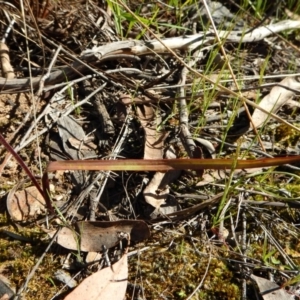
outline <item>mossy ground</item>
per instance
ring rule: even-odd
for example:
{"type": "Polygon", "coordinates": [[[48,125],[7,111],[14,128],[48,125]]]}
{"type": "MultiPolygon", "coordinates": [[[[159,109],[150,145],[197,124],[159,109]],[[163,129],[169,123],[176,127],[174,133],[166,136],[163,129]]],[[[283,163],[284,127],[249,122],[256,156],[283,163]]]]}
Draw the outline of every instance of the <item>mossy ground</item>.
{"type": "MultiPolygon", "coordinates": [[[[9,279],[12,288],[18,290],[24,283],[27,276],[35,265],[47,247],[48,243],[45,233],[35,226],[30,228],[27,226],[17,230],[14,226],[10,225],[5,226],[2,222],[0,233],[0,251],[1,273],[4,276],[9,279]],[[19,241],[2,231],[1,230],[6,230],[10,232],[13,232],[31,241],[29,242],[19,241]]],[[[49,252],[44,258],[32,279],[29,283],[25,291],[26,299],[50,299],[62,286],[62,284],[54,279],[54,270],[61,268],[61,261],[59,255],[49,252]]]]}

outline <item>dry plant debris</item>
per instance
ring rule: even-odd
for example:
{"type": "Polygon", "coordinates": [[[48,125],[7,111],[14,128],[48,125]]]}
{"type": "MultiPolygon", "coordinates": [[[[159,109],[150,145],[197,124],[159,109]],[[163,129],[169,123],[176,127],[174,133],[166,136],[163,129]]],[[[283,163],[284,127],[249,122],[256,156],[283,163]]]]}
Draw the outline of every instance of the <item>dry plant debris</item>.
{"type": "Polygon", "coordinates": [[[105,268],[93,274],[87,278],[73,291],[64,299],[67,300],[94,300],[101,299],[108,300],[113,299],[120,300],[124,299],[124,295],[126,291],[127,285],[128,272],[127,259],[127,254],[124,254],[120,260],[111,266],[111,268],[105,268]]]}
{"type": "Polygon", "coordinates": [[[75,229],[71,229],[67,227],[62,227],[55,237],[56,232],[47,232],[50,236],[55,238],[56,243],[68,249],[89,252],[101,252],[104,247],[111,248],[117,245],[126,235],[130,236],[132,241],[140,242],[148,238],[149,238],[150,233],[146,223],[138,220],[122,220],[118,221],[113,221],[107,222],[103,221],[93,222],[78,222],[73,225],[77,228],[75,229]]]}
{"type": "Polygon", "coordinates": [[[262,1],[151,1],[67,1],[7,0],[0,3],[0,125],[1,129],[0,166],[0,299],[262,299],[299,299],[299,241],[300,171],[299,67],[300,63],[299,34],[300,26],[298,1],[277,1],[274,9],[262,1]],[[279,288],[277,292],[269,292],[269,288],[279,288]]]}

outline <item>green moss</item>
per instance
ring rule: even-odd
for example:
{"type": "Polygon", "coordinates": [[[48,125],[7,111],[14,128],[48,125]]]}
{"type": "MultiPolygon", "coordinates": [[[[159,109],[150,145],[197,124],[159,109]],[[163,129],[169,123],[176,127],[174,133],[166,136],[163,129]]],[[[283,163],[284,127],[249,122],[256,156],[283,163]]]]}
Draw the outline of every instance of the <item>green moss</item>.
{"type": "MultiPolygon", "coordinates": [[[[130,272],[129,281],[139,280],[136,276],[137,272],[140,278],[143,282],[147,299],[160,299],[164,297],[175,299],[182,299],[188,297],[196,288],[204,278],[203,286],[197,292],[198,298],[203,299],[240,299],[240,294],[239,287],[233,281],[234,274],[228,269],[226,263],[216,258],[212,258],[209,262],[209,255],[198,255],[194,247],[189,241],[180,238],[174,241],[175,246],[163,252],[157,253],[159,249],[153,249],[141,255],[139,259],[133,258],[130,261],[130,272]],[[206,274],[207,265],[210,266],[206,274]]],[[[206,252],[205,246],[197,243],[196,247],[200,251],[206,252]]]]}
{"type": "MultiPolygon", "coordinates": [[[[6,226],[1,226],[0,230],[3,229],[10,231],[27,238],[33,242],[26,242],[15,240],[2,232],[0,232],[0,259],[2,266],[2,272],[9,280],[13,287],[20,288],[26,280],[26,277],[30,272],[47,247],[47,243],[40,242],[41,238],[46,235],[37,226],[24,228],[19,232],[15,232],[14,228],[6,223],[6,226]]],[[[60,258],[48,252],[44,258],[41,264],[31,280],[29,282],[28,288],[26,291],[26,298],[38,300],[41,299],[49,299],[55,294],[62,285],[59,283],[55,287],[48,278],[51,278],[57,269],[61,268],[60,258]]],[[[5,216],[1,214],[0,219],[5,220],[5,216]]]]}
{"type": "MultiPolygon", "coordinates": [[[[285,124],[281,124],[277,126],[275,130],[274,137],[276,142],[284,146],[294,146],[299,142],[300,136],[300,132],[296,130],[285,124]]],[[[294,124],[295,126],[299,126],[299,124],[294,124]]]]}

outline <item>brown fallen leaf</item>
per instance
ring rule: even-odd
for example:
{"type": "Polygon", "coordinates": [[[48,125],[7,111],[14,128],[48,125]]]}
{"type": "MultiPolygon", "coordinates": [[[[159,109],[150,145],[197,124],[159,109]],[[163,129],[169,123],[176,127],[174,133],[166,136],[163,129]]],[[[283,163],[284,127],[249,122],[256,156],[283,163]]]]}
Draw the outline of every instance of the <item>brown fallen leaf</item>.
{"type": "MultiPolygon", "coordinates": [[[[157,114],[152,106],[146,104],[138,106],[137,111],[138,116],[142,126],[144,128],[145,134],[144,159],[159,159],[163,158],[163,151],[164,141],[168,133],[157,130],[159,124],[161,124],[162,120],[161,116],[157,114]]],[[[161,184],[168,177],[166,173],[160,172],[156,172],[151,180],[144,190],[143,193],[146,202],[152,206],[156,209],[159,209],[162,205],[166,203],[166,200],[169,194],[169,187],[167,186],[168,182],[162,186],[161,184]]]]}
{"type": "Polygon", "coordinates": [[[105,268],[95,273],[83,280],[84,281],[63,300],[66,300],[119,300],[123,300],[125,296],[127,285],[128,271],[127,254],[124,254],[121,259],[110,267],[105,268]]]}
{"type": "MultiPolygon", "coordinates": [[[[103,246],[110,248],[116,246],[122,239],[122,233],[129,234],[130,240],[139,242],[150,237],[150,232],[148,226],[144,221],[138,220],[120,220],[118,221],[106,221],[84,222],[84,221],[75,223],[74,228],[64,227],[61,228],[55,240],[58,244],[65,248],[72,250],[88,252],[98,252],[103,250],[103,246]]],[[[56,231],[48,233],[52,238],[56,231]]]]}
{"type": "Polygon", "coordinates": [[[164,189],[159,189],[159,186],[162,181],[166,175],[166,173],[158,172],[156,172],[149,183],[148,184],[145,188],[143,192],[144,197],[146,202],[155,208],[159,210],[160,206],[166,203],[166,200],[169,194],[169,189],[168,187],[164,187],[164,189]]]}
{"type": "Polygon", "coordinates": [[[163,151],[164,141],[167,135],[167,133],[158,129],[158,126],[161,124],[162,120],[161,116],[156,112],[152,106],[148,105],[142,105],[137,107],[137,113],[142,126],[144,128],[145,136],[144,159],[161,159],[163,156],[163,151]]]}
{"type": "Polygon", "coordinates": [[[38,216],[46,211],[45,202],[44,198],[40,193],[35,186],[32,186],[16,192],[14,188],[10,193],[7,198],[7,209],[12,219],[16,221],[24,221],[31,218],[38,216]]]}

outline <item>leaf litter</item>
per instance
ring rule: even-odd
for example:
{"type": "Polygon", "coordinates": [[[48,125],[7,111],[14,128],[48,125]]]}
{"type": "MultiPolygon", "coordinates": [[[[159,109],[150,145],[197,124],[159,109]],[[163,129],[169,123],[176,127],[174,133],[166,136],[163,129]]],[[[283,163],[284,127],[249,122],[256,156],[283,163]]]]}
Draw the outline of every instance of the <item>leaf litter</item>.
{"type": "Polygon", "coordinates": [[[124,254],[120,260],[111,266],[111,268],[105,268],[93,274],[87,278],[83,280],[79,286],[66,297],[63,299],[68,300],[97,300],[124,299],[124,295],[126,291],[127,285],[128,272],[127,259],[127,254],[124,254]]]}
{"type": "Polygon", "coordinates": [[[148,226],[144,221],[138,220],[120,220],[118,221],[113,221],[107,222],[103,221],[91,222],[78,222],[74,224],[74,228],[62,227],[59,231],[57,235],[55,235],[56,231],[48,232],[49,237],[55,237],[55,241],[61,246],[71,250],[77,250],[87,252],[101,252],[104,246],[108,248],[112,248],[122,241],[124,234],[130,236],[131,241],[140,242],[149,238],[150,234],[148,226]]]}
{"type": "MultiPolygon", "coordinates": [[[[49,177],[55,188],[45,195],[32,187],[12,189],[7,177],[13,185],[25,178],[14,165],[9,166],[10,157],[7,153],[1,167],[1,197],[6,197],[7,209],[17,232],[24,223],[29,229],[36,224],[51,237],[52,241],[69,250],[47,248],[26,278],[16,278],[11,266],[19,267],[18,251],[5,250],[17,241],[30,244],[36,242],[3,228],[3,244],[0,249],[9,267],[0,270],[20,287],[18,293],[33,299],[47,299],[46,292],[37,290],[33,283],[42,279],[36,270],[51,256],[60,258],[60,251],[68,251],[70,265],[65,264],[64,279],[54,279],[67,284],[74,274],[79,274],[79,286],[64,299],[123,299],[126,292],[129,298],[186,298],[198,292],[200,299],[219,298],[238,299],[247,285],[253,293],[256,287],[248,282],[250,270],[266,277],[273,271],[275,281],[280,285],[284,278],[277,269],[277,261],[281,262],[281,272],[292,278],[296,274],[297,256],[298,229],[290,221],[297,225],[298,211],[293,209],[298,200],[298,165],[288,165],[280,169],[260,168],[254,173],[236,172],[235,167],[251,167],[251,162],[260,164],[260,158],[291,154],[290,146],[281,150],[276,146],[278,133],[268,131],[269,126],[281,122],[297,132],[297,114],[284,106],[293,99],[297,101],[299,85],[295,67],[292,71],[286,57],[296,65],[300,54],[285,44],[276,45],[277,32],[299,28],[299,21],[283,20],[248,31],[250,17],[238,16],[233,4],[227,7],[216,1],[209,2],[210,13],[197,3],[182,6],[182,15],[161,3],[148,5],[134,4],[130,7],[146,20],[152,15],[160,22],[143,31],[123,2],[117,7],[110,1],[101,4],[55,3],[55,11],[49,2],[33,7],[27,21],[28,36],[21,35],[24,25],[20,18],[11,23],[12,14],[20,15],[19,4],[14,1],[0,7],[1,19],[0,32],[6,40],[1,53],[2,70],[0,104],[4,135],[34,174],[41,174],[38,165],[42,160],[44,172],[49,159],[60,160],[62,164],[50,163],[48,169],[75,160],[79,168],[73,171],[71,165],[58,175],[50,173],[49,177]],[[201,180],[204,169],[193,160],[194,166],[189,165],[188,158],[213,158],[218,172],[201,180]],[[211,14],[227,52],[236,59],[226,62],[215,43],[215,35],[207,22],[211,14]],[[37,99],[36,117],[29,110],[19,113],[25,98],[11,102],[8,97],[21,91],[32,102],[37,99]],[[127,266],[127,247],[141,249],[140,243],[149,238],[149,229],[143,218],[150,224],[152,236],[137,261],[135,253],[127,266]],[[227,63],[242,77],[241,94],[237,94],[234,85],[228,81],[227,63]],[[271,220],[276,224],[267,238],[257,228],[271,220]],[[30,72],[24,59],[26,52],[18,46],[28,43],[31,51],[30,65],[34,67],[30,72]],[[224,241],[217,236],[223,221],[232,231],[224,241]],[[92,158],[106,162],[106,172],[92,166],[86,167],[92,158]],[[266,95],[260,103],[255,103],[257,93],[249,100],[244,98],[253,89],[266,95]],[[251,121],[236,99],[246,103],[253,112],[251,121]],[[260,130],[260,146],[250,128],[251,124],[260,130]],[[233,171],[224,172],[219,157],[228,159],[227,167],[233,171]],[[253,60],[266,63],[271,52],[272,56],[265,70],[253,60]],[[30,75],[35,98],[28,93],[30,75]],[[138,157],[148,164],[155,173],[148,172],[138,157]],[[224,211],[222,221],[213,218],[220,210],[224,211]],[[258,85],[264,80],[274,86],[270,91],[266,85],[258,85]],[[253,247],[245,252],[244,238],[253,247]],[[115,159],[119,164],[114,170],[125,170],[121,173],[112,171],[115,159]],[[51,203],[46,206],[42,196],[49,196],[51,203]],[[203,69],[210,73],[207,79],[201,78],[203,69]],[[259,147],[271,143],[267,153],[259,147]],[[154,29],[159,31],[162,42],[155,37],[154,29]],[[43,63],[47,64],[47,75],[41,71],[43,63]],[[283,209],[273,210],[271,206],[280,204],[283,209]],[[271,236],[276,236],[282,245],[275,243],[271,236]],[[288,257],[281,248],[287,244],[288,257]],[[253,230],[258,236],[256,240],[251,237],[253,230]],[[261,209],[266,202],[271,209],[261,209]],[[287,268],[284,262],[294,260],[287,268]],[[136,166],[141,173],[131,172],[136,166]],[[211,98],[219,105],[213,107],[211,98]],[[128,162],[119,159],[136,159],[128,162]],[[49,49],[57,49],[54,55],[49,49]],[[63,46],[58,48],[57,39],[63,46]],[[243,239],[238,238],[243,231],[243,239]],[[235,265],[230,259],[238,261],[235,265]]],[[[56,270],[48,265],[47,269],[49,298],[71,289],[52,281],[56,270]]],[[[293,154],[299,154],[298,143],[293,142],[293,154]]],[[[297,293],[295,285],[290,285],[290,292],[297,293]]]]}

